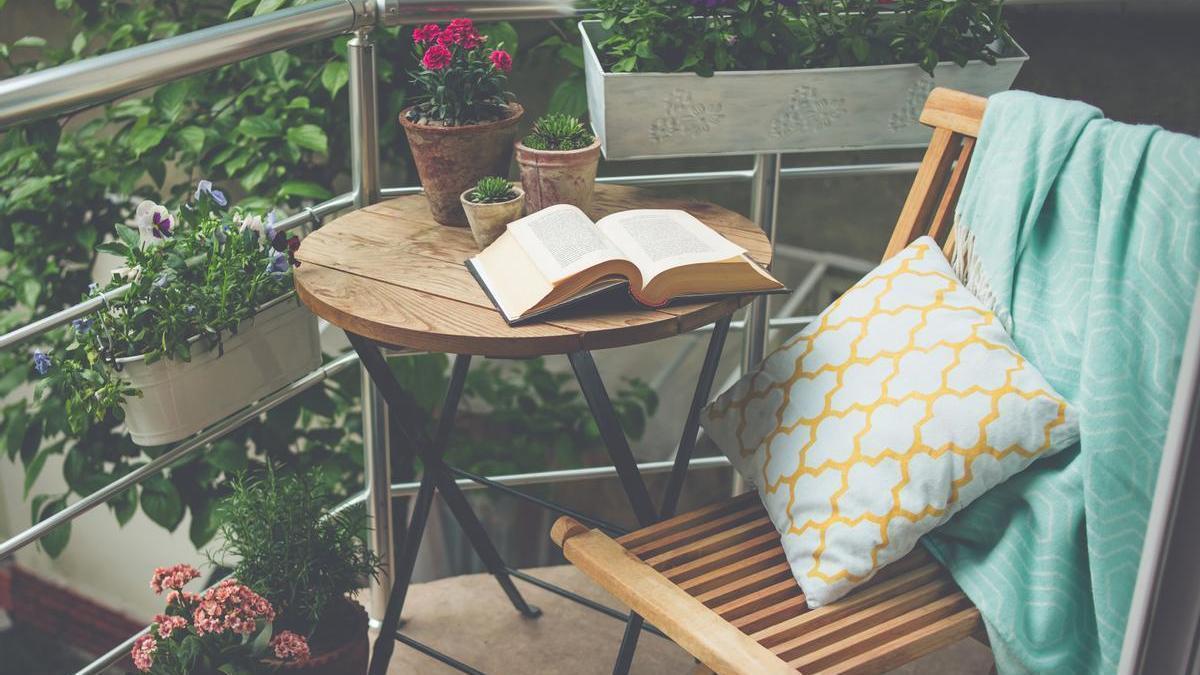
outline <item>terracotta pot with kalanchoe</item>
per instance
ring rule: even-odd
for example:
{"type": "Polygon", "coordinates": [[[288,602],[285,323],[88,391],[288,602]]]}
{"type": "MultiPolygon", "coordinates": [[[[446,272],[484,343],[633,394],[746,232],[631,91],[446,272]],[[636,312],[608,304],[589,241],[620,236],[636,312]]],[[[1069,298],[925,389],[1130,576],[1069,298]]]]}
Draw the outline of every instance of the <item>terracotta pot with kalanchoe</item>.
{"type": "Polygon", "coordinates": [[[117,225],[117,238],[96,248],[122,257],[124,262],[106,286],[93,285],[86,298],[96,298],[125,285],[129,290],[118,297],[107,299],[95,313],[71,322],[72,340],[55,352],[34,354],[34,367],[43,377],[38,389],[39,402],[53,396],[64,404],[63,430],[78,433],[111,416],[122,419],[134,443],[153,447],[181,440],[308,373],[322,363],[316,318],[295,299],[291,279],[299,237],[275,227],[273,212],[265,216],[229,206],[226,196],[208,181],[201,181],[191,201],[175,212],[148,200],[138,205],[132,226],[117,225]]]}
{"type": "Polygon", "coordinates": [[[590,208],[600,155],[600,143],[578,118],[564,114],[551,114],[542,117],[536,122],[530,134],[515,144],[516,158],[520,169],[521,181],[526,193],[527,210],[531,213],[555,204],[571,204],[586,211],[590,208]]]}
{"type": "Polygon", "coordinates": [[[417,58],[422,67],[411,78],[417,90],[417,103],[401,112],[400,121],[405,131],[424,192],[435,220],[441,224],[460,226],[468,224],[458,196],[485,176],[506,174],[512,158],[512,143],[523,109],[506,88],[513,58],[499,46],[488,47],[488,37],[478,33],[469,19],[455,19],[445,26],[432,24],[413,30],[413,39],[417,58]]]}
{"type": "Polygon", "coordinates": [[[197,594],[183,588],[201,575],[195,568],[185,565],[157,569],[150,586],[157,593],[166,593],[166,609],[133,648],[133,662],[140,671],[163,675],[282,672],[310,675],[340,675],[366,672],[368,660],[368,622],[364,608],[351,597],[378,569],[377,559],[367,551],[361,537],[368,527],[362,507],[333,512],[340,499],[316,474],[278,475],[270,469],[256,479],[242,477],[232,482],[233,493],[218,506],[221,547],[214,556],[213,565],[233,570],[228,578],[197,594]]]}
{"type": "Polygon", "coordinates": [[[476,186],[461,193],[460,198],[468,220],[473,237],[481,250],[497,239],[505,230],[508,224],[522,216],[526,198],[526,192],[506,179],[498,176],[489,176],[479,180],[476,186]]]}

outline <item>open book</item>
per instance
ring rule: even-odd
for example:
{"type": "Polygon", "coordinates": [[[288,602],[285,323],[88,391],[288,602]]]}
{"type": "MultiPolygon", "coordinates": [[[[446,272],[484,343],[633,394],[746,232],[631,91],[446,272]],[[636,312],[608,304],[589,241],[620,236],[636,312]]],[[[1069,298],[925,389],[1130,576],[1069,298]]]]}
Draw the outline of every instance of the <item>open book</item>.
{"type": "Polygon", "coordinates": [[[593,223],[582,210],[570,205],[554,205],[508,224],[507,231],[480,253],[465,262],[509,324],[519,323],[611,288],[627,285],[634,299],[647,306],[661,306],[676,298],[781,291],[785,287],[747,256],[747,252],[682,210],[631,210],[611,214],[593,223]]]}

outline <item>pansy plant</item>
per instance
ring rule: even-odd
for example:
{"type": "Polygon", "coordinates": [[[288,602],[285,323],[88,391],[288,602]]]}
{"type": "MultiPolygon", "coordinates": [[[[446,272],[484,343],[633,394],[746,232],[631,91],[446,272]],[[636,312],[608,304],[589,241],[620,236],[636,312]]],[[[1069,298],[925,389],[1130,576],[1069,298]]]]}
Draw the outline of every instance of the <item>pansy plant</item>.
{"type": "Polygon", "coordinates": [[[149,200],[137,206],[132,226],[117,226],[119,238],[96,247],[125,259],[106,287],[92,286],[86,295],[93,298],[128,282],[130,290],[119,298],[106,301],[100,311],[72,322],[73,340],[55,353],[33,352],[32,368],[43,377],[38,396],[56,396],[65,402],[68,425],[76,431],[112,412],[120,416],[119,407],[126,397],[137,394],[117,374],[117,358],[144,355],[148,364],[162,358],[189,360],[193,338],[217,346],[265,303],[291,290],[290,270],[299,263],[294,256],[300,239],[276,228],[273,212],[265,217],[238,209],[227,210],[227,197],[208,181],[201,181],[191,201],[176,214],[149,200]]]}

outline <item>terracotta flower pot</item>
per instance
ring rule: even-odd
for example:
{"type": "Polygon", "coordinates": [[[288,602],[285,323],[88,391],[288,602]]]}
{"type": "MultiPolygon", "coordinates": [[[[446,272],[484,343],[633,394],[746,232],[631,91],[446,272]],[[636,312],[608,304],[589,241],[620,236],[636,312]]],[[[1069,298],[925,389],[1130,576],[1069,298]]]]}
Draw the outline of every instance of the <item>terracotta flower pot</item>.
{"type": "Polygon", "coordinates": [[[518,140],[515,144],[516,157],[520,170],[521,182],[526,191],[527,212],[531,213],[555,204],[571,204],[587,212],[591,205],[600,154],[600,143],[598,139],[589,146],[575,150],[536,150],[528,147],[518,140]]]}
{"type": "Polygon", "coordinates": [[[507,175],[512,156],[512,144],[517,125],[525,110],[516,102],[509,104],[510,114],[507,118],[491,122],[456,127],[419,124],[408,119],[409,108],[401,112],[399,118],[408,140],[424,192],[435,220],[443,225],[466,226],[467,220],[459,199],[460,194],[485,176],[507,175]]]}
{"type": "Polygon", "coordinates": [[[475,190],[471,187],[461,193],[460,199],[476,243],[481,250],[485,248],[497,239],[505,230],[508,224],[520,218],[525,204],[525,193],[522,188],[514,185],[512,189],[518,195],[509,201],[489,203],[479,203],[468,201],[468,195],[475,190]]]}
{"type": "Polygon", "coordinates": [[[346,600],[329,607],[326,612],[335,612],[333,616],[323,620],[323,624],[329,624],[331,628],[325,640],[318,641],[316,636],[313,641],[313,652],[308,660],[298,663],[287,663],[271,659],[263,660],[270,666],[278,668],[278,672],[300,675],[361,675],[367,672],[369,655],[368,618],[365,609],[359,604],[346,600]]]}

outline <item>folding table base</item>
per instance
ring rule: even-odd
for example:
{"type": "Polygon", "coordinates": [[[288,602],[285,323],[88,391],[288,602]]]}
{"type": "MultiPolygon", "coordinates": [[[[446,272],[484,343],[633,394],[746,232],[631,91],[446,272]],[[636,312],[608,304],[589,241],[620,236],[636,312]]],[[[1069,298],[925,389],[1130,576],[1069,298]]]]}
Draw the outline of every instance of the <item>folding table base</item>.
{"type": "MultiPolygon", "coordinates": [[[[434,437],[429,440],[417,402],[398,383],[377,344],[361,336],[346,333],[367,372],[386,401],[395,443],[402,441],[422,459],[423,471],[387,604],[369,667],[369,675],[384,675],[397,640],[465,673],[479,673],[476,669],[398,632],[400,618],[435,492],[440,493],[474,549],[516,609],[525,618],[537,618],[542,611],[528,604],[511,580],[514,576],[605,614],[628,622],[613,673],[627,674],[644,621],[637,613],[622,614],[554,585],[507,567],[454,479],[453,473],[614,533],[621,533],[621,528],[445,464],[443,460],[472,357],[457,354],[434,437]]],[[[661,508],[655,508],[590,352],[578,351],[567,356],[640,526],[646,526],[674,513],[697,437],[700,411],[709,395],[729,327],[730,316],[718,321],[711,337],[661,508]]],[[[657,629],[646,628],[661,636],[657,629]]]]}

